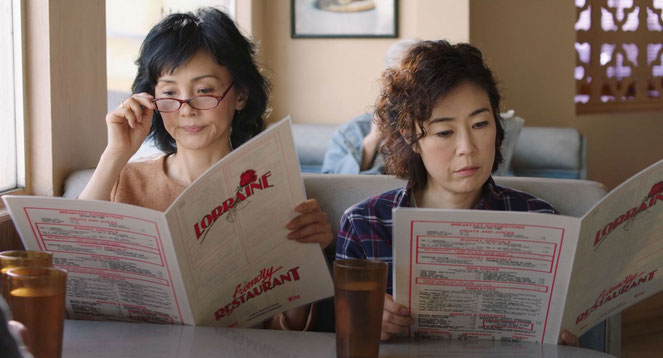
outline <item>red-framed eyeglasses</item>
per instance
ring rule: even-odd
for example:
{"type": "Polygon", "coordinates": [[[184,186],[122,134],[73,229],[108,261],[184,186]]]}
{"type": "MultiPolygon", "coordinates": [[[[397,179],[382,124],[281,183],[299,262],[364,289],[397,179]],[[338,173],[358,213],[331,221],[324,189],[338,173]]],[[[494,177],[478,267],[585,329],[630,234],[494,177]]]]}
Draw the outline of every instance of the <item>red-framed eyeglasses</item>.
{"type": "Polygon", "coordinates": [[[156,98],[151,101],[156,105],[158,112],[167,113],[178,111],[184,103],[186,103],[193,108],[199,110],[209,110],[217,107],[219,104],[225,97],[234,84],[233,80],[221,96],[207,95],[200,95],[191,97],[185,100],[181,100],[176,98],[156,98]]]}

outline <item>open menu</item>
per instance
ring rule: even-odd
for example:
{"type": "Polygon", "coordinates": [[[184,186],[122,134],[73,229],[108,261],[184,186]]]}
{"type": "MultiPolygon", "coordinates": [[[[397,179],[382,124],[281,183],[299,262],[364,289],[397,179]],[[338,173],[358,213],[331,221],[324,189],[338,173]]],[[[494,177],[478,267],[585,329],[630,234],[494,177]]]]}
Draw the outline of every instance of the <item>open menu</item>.
{"type": "Polygon", "coordinates": [[[285,225],[296,216],[295,206],[307,199],[293,142],[290,118],[280,121],[229,154],[209,169],[188,187],[165,212],[119,203],[46,197],[7,196],[3,198],[26,249],[48,251],[54,253],[54,265],[68,271],[66,310],[69,319],[111,320],[177,324],[250,327],[279,312],[333,295],[333,284],[320,245],[299,243],[288,239],[285,225]]]}
{"type": "Polygon", "coordinates": [[[407,306],[416,322],[409,331],[410,335],[444,337],[458,339],[472,338],[557,343],[560,331],[565,328],[578,336],[601,321],[658,292],[663,290],[663,263],[663,160],[637,174],[609,193],[582,217],[516,212],[399,208],[394,210],[394,296],[396,301],[407,306]]]}

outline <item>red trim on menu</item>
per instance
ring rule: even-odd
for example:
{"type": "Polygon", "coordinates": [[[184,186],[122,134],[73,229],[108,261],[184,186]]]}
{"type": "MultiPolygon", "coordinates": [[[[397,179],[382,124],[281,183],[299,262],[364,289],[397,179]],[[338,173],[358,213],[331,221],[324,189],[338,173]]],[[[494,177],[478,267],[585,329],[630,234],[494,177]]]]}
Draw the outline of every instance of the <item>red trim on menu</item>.
{"type": "MultiPolygon", "coordinates": [[[[416,264],[422,263],[419,259],[420,253],[443,253],[448,250],[447,254],[457,256],[484,256],[488,258],[504,258],[527,259],[533,261],[542,261],[549,262],[550,265],[547,271],[527,268],[511,268],[515,271],[526,271],[552,273],[554,255],[548,255],[489,250],[466,249],[426,248],[420,251],[420,238],[428,238],[459,239],[459,237],[451,236],[445,236],[417,235],[416,254],[416,264]],[[548,257],[549,259],[526,257],[527,255],[548,257]],[[501,255],[492,254],[494,255],[487,254],[492,252],[497,253],[505,253],[501,255]],[[468,253],[463,253],[464,250],[468,253]],[[524,255],[522,256],[515,256],[517,255],[524,255]]],[[[427,265],[448,266],[466,266],[468,265],[441,263],[434,263],[423,263],[427,265]]],[[[522,242],[531,242],[545,244],[541,242],[528,240],[509,239],[509,241],[522,242]]],[[[544,243],[550,245],[554,253],[557,245],[554,243],[544,243]]],[[[472,265],[483,268],[490,268],[494,266],[480,265],[472,265]]]]}
{"type": "Polygon", "coordinates": [[[507,283],[516,287],[502,286],[494,286],[489,284],[481,285],[480,283],[499,283],[496,281],[468,280],[452,279],[443,279],[427,278],[417,277],[414,283],[419,284],[433,286],[451,286],[473,288],[488,288],[511,289],[539,292],[548,292],[548,286],[511,282],[507,283]],[[463,285],[462,282],[475,283],[479,283],[478,285],[463,285]],[[528,288],[518,287],[518,285],[523,286],[530,286],[533,288],[528,288]],[[452,284],[454,283],[460,283],[458,284],[452,284]],[[541,288],[543,289],[536,289],[541,288]]]}
{"type": "Polygon", "coordinates": [[[60,242],[80,242],[87,243],[91,245],[95,244],[100,245],[122,249],[131,249],[132,251],[136,251],[154,254],[159,254],[158,250],[157,248],[141,249],[134,248],[129,246],[146,247],[142,245],[132,245],[128,243],[115,242],[110,240],[100,239],[95,239],[79,237],[74,239],[73,241],[71,237],[59,235],[41,235],[49,238],[49,241],[60,242]]]}
{"type": "MultiPolygon", "coordinates": [[[[112,213],[96,212],[81,210],[74,210],[58,208],[26,207],[25,206],[24,210],[32,231],[41,250],[44,250],[45,244],[42,237],[37,235],[35,231],[36,224],[33,223],[30,217],[29,210],[48,210],[63,211],[73,213],[86,213],[92,215],[101,215],[107,217],[115,217],[123,220],[126,219],[131,219],[144,222],[153,225],[156,230],[157,236],[153,238],[156,240],[157,248],[162,261],[165,265],[168,276],[168,284],[171,288],[180,322],[184,323],[182,316],[178,298],[174,288],[171,272],[167,260],[164,260],[165,252],[163,248],[162,237],[156,222],[137,217],[130,216],[112,213]]],[[[73,226],[86,226],[84,225],[70,225],[73,226]]],[[[133,280],[139,280],[141,279],[130,278],[133,280]]]]}
{"type": "MultiPolygon", "coordinates": [[[[556,280],[557,268],[559,264],[561,248],[563,247],[565,229],[561,227],[556,227],[540,225],[526,225],[502,223],[495,223],[481,222],[483,223],[471,222],[443,221],[417,220],[410,221],[410,271],[408,280],[409,282],[409,294],[408,307],[412,312],[412,282],[413,262],[412,253],[416,254],[418,260],[418,246],[419,237],[414,238],[414,227],[415,223],[431,223],[464,224],[469,224],[492,225],[504,227],[530,227],[552,229],[561,231],[559,246],[555,243],[550,243],[540,242],[543,243],[553,245],[553,253],[551,257],[551,273],[553,273],[552,282],[548,293],[548,305],[543,324],[542,336],[540,341],[543,343],[546,331],[546,328],[550,313],[550,308],[556,280]],[[416,242],[416,246],[412,245],[416,242]]],[[[521,241],[536,242],[538,241],[511,239],[500,239],[494,240],[502,240],[521,241]]],[[[408,328],[408,336],[411,336],[411,328],[408,328]]],[[[449,266],[468,266],[466,265],[451,265],[447,264],[449,266]]],[[[535,338],[533,335],[521,334],[523,335],[535,338]]],[[[461,239],[466,237],[457,237],[461,239]]],[[[423,238],[425,235],[421,235],[423,238]]]]}
{"type": "MultiPolygon", "coordinates": [[[[409,224],[411,224],[410,235],[410,255],[409,259],[410,265],[409,276],[408,274],[409,285],[408,283],[409,290],[408,309],[411,314],[412,311],[412,303],[411,305],[412,297],[412,283],[411,281],[413,268],[412,257],[412,249],[413,237],[414,225],[414,221],[413,221],[409,224]]],[[[411,337],[411,326],[408,326],[408,337],[411,337]]],[[[391,266],[394,267],[393,272],[394,276],[396,273],[395,266],[391,266]]]]}
{"type": "MultiPolygon", "coordinates": [[[[534,327],[534,323],[525,323],[524,325],[530,326],[526,328],[522,327],[523,328],[518,328],[510,326],[504,326],[485,324],[489,322],[508,323],[520,323],[515,321],[509,320],[489,319],[485,319],[483,320],[482,321],[482,327],[497,328],[523,329],[526,330],[532,331],[534,327]]],[[[517,333],[520,335],[524,335],[524,333],[517,333]]]]}
{"type": "MultiPolygon", "coordinates": [[[[33,209],[33,208],[25,207],[24,208],[24,212],[28,221],[30,225],[31,231],[33,232],[33,236],[34,236],[41,251],[45,251],[45,248],[43,248],[39,239],[39,237],[35,231],[35,225],[33,225],[32,221],[28,212],[28,209],[33,209]]],[[[35,208],[36,209],[41,209],[39,208],[35,208]]]]}
{"type": "MultiPolygon", "coordinates": [[[[144,233],[126,230],[120,229],[111,229],[101,228],[97,226],[74,224],[45,223],[36,223],[35,226],[58,226],[75,227],[79,227],[87,229],[92,229],[96,231],[115,231],[119,233],[128,233],[139,236],[143,236],[148,238],[155,239],[155,237],[144,233]]],[[[122,245],[133,246],[148,249],[156,250],[158,248],[143,245],[139,244],[128,243],[122,242],[117,242],[105,240],[115,245],[122,245]]],[[[57,235],[45,235],[47,236],[58,237],[57,235]]],[[[93,239],[101,241],[104,239],[93,239]]]]}
{"type": "MultiPolygon", "coordinates": [[[[182,318],[181,309],[179,303],[178,297],[174,289],[174,285],[171,283],[173,282],[167,260],[164,260],[166,265],[166,269],[168,274],[168,280],[169,280],[175,301],[179,317],[179,321],[183,323],[184,323],[182,318]]],[[[158,226],[155,222],[155,226],[157,233],[158,237],[157,241],[161,252],[164,252],[163,247],[163,245],[161,239],[161,235],[158,226]]]]}
{"type": "MultiPolygon", "coordinates": [[[[556,253],[557,257],[551,288],[551,292],[549,298],[548,307],[546,311],[546,314],[544,322],[542,335],[541,342],[544,342],[545,335],[546,331],[547,323],[549,316],[550,307],[554,290],[556,280],[557,270],[559,264],[559,260],[561,255],[556,253]]],[[[561,228],[557,228],[562,231],[562,235],[560,239],[560,243],[559,252],[561,252],[561,248],[563,245],[564,237],[565,233],[565,229],[561,228]]]]}
{"type": "Polygon", "coordinates": [[[101,276],[125,276],[133,280],[140,281],[151,282],[163,286],[169,286],[169,282],[165,279],[160,278],[143,274],[109,269],[82,267],[78,266],[56,265],[59,267],[66,269],[70,273],[74,273],[94,275],[101,276]],[[146,277],[146,279],[142,279],[133,277],[131,276],[137,276],[146,277]]]}

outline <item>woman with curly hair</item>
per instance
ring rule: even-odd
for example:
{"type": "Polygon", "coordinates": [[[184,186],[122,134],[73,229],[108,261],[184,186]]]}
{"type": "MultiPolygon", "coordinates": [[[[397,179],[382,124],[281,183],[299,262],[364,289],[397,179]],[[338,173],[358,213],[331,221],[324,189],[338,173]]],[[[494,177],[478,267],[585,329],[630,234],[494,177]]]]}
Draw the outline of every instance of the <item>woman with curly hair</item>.
{"type": "MultiPolygon", "coordinates": [[[[469,44],[451,44],[445,41],[424,41],[412,46],[404,56],[400,65],[384,71],[382,90],[376,105],[376,117],[383,139],[382,152],[385,156],[386,172],[408,180],[407,186],[366,199],[348,209],[342,217],[338,235],[336,259],[365,258],[388,262],[389,270],[383,318],[381,339],[385,340],[414,323],[406,307],[395,303],[392,297],[392,208],[403,207],[523,211],[556,214],[555,209],[550,204],[526,193],[496,185],[491,176],[502,160],[501,144],[505,136],[500,116],[500,95],[493,75],[484,63],[481,52],[469,44]]],[[[576,344],[576,338],[567,332],[562,336],[567,343],[576,344]]]]}

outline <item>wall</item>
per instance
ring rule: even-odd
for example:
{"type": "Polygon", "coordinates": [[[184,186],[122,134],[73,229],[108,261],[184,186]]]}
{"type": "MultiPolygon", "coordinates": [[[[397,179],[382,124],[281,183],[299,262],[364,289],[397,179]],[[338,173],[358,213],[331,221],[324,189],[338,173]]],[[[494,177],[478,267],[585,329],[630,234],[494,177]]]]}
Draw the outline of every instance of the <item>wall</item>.
{"type": "MultiPolygon", "coordinates": [[[[482,49],[490,66],[501,79],[505,99],[504,108],[514,108],[519,115],[526,119],[526,126],[562,126],[575,127],[586,136],[588,143],[588,173],[589,179],[601,182],[611,189],[639,171],[663,157],[663,145],[660,138],[663,131],[663,111],[653,112],[613,113],[586,115],[576,115],[573,100],[575,92],[575,81],[572,74],[575,66],[575,56],[573,44],[575,40],[574,24],[576,13],[573,1],[552,1],[506,0],[495,2],[480,0],[470,0],[470,41],[482,49]]],[[[663,337],[663,315],[651,313],[661,312],[663,305],[663,293],[659,293],[622,312],[622,357],[658,356],[660,352],[660,342],[663,337]]]]}
{"type": "Polygon", "coordinates": [[[94,167],[105,145],[106,129],[104,120],[106,109],[105,13],[103,0],[65,0],[57,1],[29,0],[24,2],[25,36],[25,94],[28,171],[27,179],[29,192],[39,195],[60,195],[64,178],[76,169],[94,167]]]}
{"type": "MultiPolygon", "coordinates": [[[[366,111],[374,104],[379,88],[378,80],[383,67],[383,58],[388,47],[399,39],[291,39],[290,34],[290,0],[254,0],[254,5],[262,9],[262,27],[253,34],[259,44],[261,61],[267,68],[267,73],[273,84],[272,103],[273,111],[269,121],[275,121],[290,113],[294,122],[331,123],[342,123],[353,117],[366,111]]],[[[469,0],[401,0],[399,5],[399,37],[429,39],[447,38],[453,41],[469,41],[469,0]]]]}
{"type": "Polygon", "coordinates": [[[575,81],[572,74],[575,66],[575,54],[573,44],[575,40],[574,24],[576,13],[573,1],[549,1],[505,0],[497,2],[470,0],[470,41],[482,49],[488,63],[500,79],[505,97],[504,108],[512,108],[525,119],[528,126],[562,126],[575,127],[586,136],[588,143],[588,173],[589,179],[601,182],[611,189],[639,171],[663,157],[663,145],[660,139],[663,128],[663,111],[654,112],[612,113],[588,115],[576,115],[573,100],[575,92],[575,81]]]}

